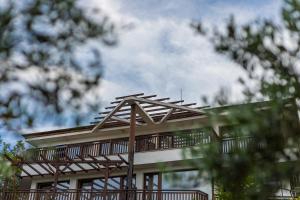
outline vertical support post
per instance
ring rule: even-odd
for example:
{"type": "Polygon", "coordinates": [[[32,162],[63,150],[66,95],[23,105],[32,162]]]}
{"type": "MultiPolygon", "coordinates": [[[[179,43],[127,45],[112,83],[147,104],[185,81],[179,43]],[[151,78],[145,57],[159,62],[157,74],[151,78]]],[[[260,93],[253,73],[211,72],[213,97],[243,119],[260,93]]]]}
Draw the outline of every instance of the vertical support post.
{"type": "Polygon", "coordinates": [[[134,161],[134,148],[136,129],[136,105],[134,102],[131,106],[131,110],[130,127],[130,131],[128,149],[128,166],[127,185],[127,190],[128,188],[127,194],[129,198],[126,199],[131,200],[130,196],[131,197],[134,197],[134,195],[128,195],[130,192],[130,194],[132,193],[131,191],[133,188],[132,181],[133,177],[134,161]]]}
{"type": "Polygon", "coordinates": [[[159,172],[158,175],[158,189],[157,193],[158,197],[158,200],[161,200],[162,198],[162,192],[161,194],[162,186],[162,173],[159,172]]]}
{"type": "Polygon", "coordinates": [[[109,199],[107,198],[108,194],[107,191],[108,187],[108,183],[109,173],[109,167],[106,163],[105,169],[106,167],[105,173],[105,177],[104,192],[104,200],[109,199]]]}
{"type": "Polygon", "coordinates": [[[55,195],[57,187],[59,172],[59,165],[57,164],[55,164],[55,169],[54,182],[53,186],[54,192],[55,195]]]}

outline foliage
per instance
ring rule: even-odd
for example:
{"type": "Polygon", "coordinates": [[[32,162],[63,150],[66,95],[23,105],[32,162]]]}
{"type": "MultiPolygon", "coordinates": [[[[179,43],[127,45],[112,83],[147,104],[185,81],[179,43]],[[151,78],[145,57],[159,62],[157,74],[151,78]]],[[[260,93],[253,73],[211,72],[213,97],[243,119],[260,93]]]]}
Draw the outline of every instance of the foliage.
{"type": "MultiPolygon", "coordinates": [[[[18,133],[23,129],[32,127],[42,122],[58,125],[78,124],[82,121],[85,113],[95,109],[99,106],[99,96],[95,91],[99,86],[103,70],[99,48],[101,44],[111,46],[116,44],[115,28],[111,21],[98,9],[77,0],[60,0],[56,1],[42,0],[5,0],[0,2],[0,90],[0,134],[18,133]],[[93,100],[88,96],[93,92],[93,100]]],[[[1,179],[15,173],[14,169],[2,158],[5,153],[15,159],[19,159],[14,155],[19,155],[24,149],[23,143],[19,142],[13,147],[1,140],[1,150],[0,171],[1,179]]]]}
{"type": "MultiPolygon", "coordinates": [[[[299,162],[300,156],[299,146],[300,142],[299,131],[298,104],[300,96],[299,72],[300,28],[300,0],[285,0],[282,10],[282,23],[276,23],[271,20],[256,20],[255,22],[242,25],[237,24],[232,16],[224,31],[207,32],[206,36],[210,38],[217,52],[224,54],[234,61],[245,71],[248,76],[238,80],[243,86],[243,105],[234,107],[221,107],[217,109],[207,109],[212,124],[223,122],[234,125],[226,131],[222,130],[220,137],[215,137],[210,145],[192,149],[184,154],[193,156],[210,155],[191,163],[199,169],[200,173],[216,180],[222,189],[230,199],[262,199],[266,199],[280,189],[282,180],[290,180],[291,176],[299,173],[300,166],[299,162]],[[225,144],[226,138],[230,138],[234,141],[229,152],[224,153],[222,149],[225,144]],[[244,148],[240,148],[241,142],[249,136],[252,138],[244,148]],[[253,183],[250,187],[246,187],[249,177],[252,177],[253,183]],[[221,117],[218,115],[227,110],[227,115],[221,117]],[[251,103],[249,102],[268,100],[262,103],[251,103]]],[[[220,101],[217,97],[216,102],[226,103],[223,93],[220,101]]],[[[198,32],[203,35],[203,30],[198,32]]]]}
{"type": "Polygon", "coordinates": [[[0,166],[0,182],[3,187],[5,182],[10,185],[6,185],[6,187],[14,188],[17,187],[18,183],[19,183],[20,179],[17,178],[16,175],[20,175],[21,171],[17,168],[16,167],[12,167],[10,162],[8,162],[7,157],[8,157],[13,160],[21,159],[18,157],[23,157],[24,154],[25,156],[25,145],[23,141],[19,141],[14,145],[12,145],[3,141],[4,140],[0,139],[0,145],[1,149],[0,154],[0,161],[1,159],[0,166]]]}
{"type": "Polygon", "coordinates": [[[99,48],[101,44],[112,46],[116,43],[115,29],[112,23],[99,9],[87,6],[75,0],[60,0],[56,1],[42,0],[27,0],[23,1],[13,0],[5,0],[0,2],[0,61],[1,65],[0,72],[0,116],[2,132],[16,132],[22,129],[33,126],[45,120],[53,124],[77,124],[82,121],[84,113],[99,106],[99,97],[95,91],[98,87],[103,70],[99,48]],[[88,98],[92,92],[94,100],[88,98]]]}

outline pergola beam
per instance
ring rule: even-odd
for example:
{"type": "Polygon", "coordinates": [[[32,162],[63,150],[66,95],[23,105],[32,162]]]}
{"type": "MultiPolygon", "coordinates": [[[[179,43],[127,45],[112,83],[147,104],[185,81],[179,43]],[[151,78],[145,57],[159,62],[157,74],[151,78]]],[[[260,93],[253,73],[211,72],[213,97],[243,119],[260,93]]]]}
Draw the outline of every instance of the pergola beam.
{"type": "Polygon", "coordinates": [[[121,118],[120,117],[112,116],[111,119],[117,121],[125,123],[130,124],[130,120],[121,118]]]}
{"type": "Polygon", "coordinates": [[[72,164],[73,163],[70,163],[66,164],[66,165],[62,170],[58,169],[62,172],[60,173],[66,173],[64,172],[67,168],[68,169],[73,173],[77,173],[70,167],[72,164]]]}
{"type": "MultiPolygon", "coordinates": [[[[171,99],[169,98],[162,98],[158,99],[154,99],[154,101],[163,101],[171,99]]],[[[114,106],[108,106],[110,107],[105,107],[105,109],[112,109],[116,107],[114,106]]],[[[101,114],[106,114],[104,113],[98,113],[101,114]]],[[[129,110],[131,109],[129,108],[128,108],[129,110]]],[[[169,103],[171,103],[170,101],[169,103]]],[[[110,111],[109,110],[109,112],[110,112],[110,111]]]]}
{"type": "MultiPolygon", "coordinates": [[[[82,170],[86,172],[87,173],[89,171],[85,169],[78,163],[73,163],[82,170]]],[[[67,159],[71,161],[73,159],[70,159],[67,155],[66,157],[67,159]]]]}
{"type": "Polygon", "coordinates": [[[127,161],[119,154],[116,155],[121,159],[119,160],[121,160],[127,165],[129,165],[128,161],[127,161]]]}
{"type": "Polygon", "coordinates": [[[159,122],[159,124],[161,124],[168,120],[168,119],[172,114],[175,110],[174,108],[171,108],[167,113],[159,122]]]}
{"type": "Polygon", "coordinates": [[[106,117],[98,124],[92,129],[92,133],[93,133],[98,129],[102,127],[100,126],[103,126],[106,121],[110,118],[122,107],[126,100],[121,100],[123,101],[119,103],[106,117]]]}
{"type": "Polygon", "coordinates": [[[203,114],[206,113],[198,109],[186,107],[184,106],[178,105],[162,102],[152,100],[148,99],[146,99],[135,97],[127,97],[129,98],[125,98],[124,100],[131,101],[140,102],[138,103],[142,102],[145,103],[154,104],[167,107],[171,108],[180,109],[178,110],[188,111],[199,114],[203,114]]]}
{"type": "Polygon", "coordinates": [[[136,105],[136,111],[142,118],[147,124],[154,124],[154,120],[152,118],[143,108],[138,102],[133,103],[136,105]]]}
{"type": "Polygon", "coordinates": [[[54,174],[54,172],[52,171],[49,170],[51,169],[47,169],[44,165],[39,163],[38,165],[41,167],[47,172],[53,176],[54,174]]]}

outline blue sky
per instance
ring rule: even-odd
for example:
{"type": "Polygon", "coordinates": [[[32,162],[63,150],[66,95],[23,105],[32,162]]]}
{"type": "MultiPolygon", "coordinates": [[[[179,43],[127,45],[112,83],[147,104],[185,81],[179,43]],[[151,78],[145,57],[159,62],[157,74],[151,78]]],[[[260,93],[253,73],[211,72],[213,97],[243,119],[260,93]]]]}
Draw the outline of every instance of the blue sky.
{"type": "Polygon", "coordinates": [[[212,96],[220,87],[230,87],[234,99],[238,99],[240,89],[236,83],[238,77],[243,76],[243,72],[233,63],[224,56],[216,54],[208,40],[201,36],[197,36],[189,26],[192,20],[200,20],[208,27],[222,27],[231,14],[235,16],[238,23],[244,23],[260,18],[279,19],[281,0],[275,0],[193,0],[126,0],[92,1],[97,5],[118,24],[132,24],[132,30],[120,30],[119,35],[120,42],[116,47],[102,49],[105,74],[100,90],[104,105],[115,96],[137,92],[154,93],[179,99],[181,87],[183,91],[183,97],[188,101],[199,102],[202,95],[212,96]]]}

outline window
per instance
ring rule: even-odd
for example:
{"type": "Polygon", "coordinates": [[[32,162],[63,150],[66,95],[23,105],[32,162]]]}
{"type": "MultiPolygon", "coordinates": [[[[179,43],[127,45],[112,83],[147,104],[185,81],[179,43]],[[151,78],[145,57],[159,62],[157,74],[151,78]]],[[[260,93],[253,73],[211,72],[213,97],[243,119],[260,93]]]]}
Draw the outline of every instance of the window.
{"type": "Polygon", "coordinates": [[[198,172],[196,171],[174,171],[176,172],[171,172],[163,173],[162,180],[162,189],[197,189],[200,185],[201,184],[198,176],[198,172]]]}
{"type": "MultiPolygon", "coordinates": [[[[98,196],[104,190],[105,186],[105,178],[93,178],[95,179],[91,179],[81,180],[79,183],[79,188],[81,191],[80,195],[78,199],[79,200],[95,199],[93,197],[93,193],[90,192],[99,192],[98,196]]],[[[116,176],[114,177],[109,177],[108,179],[107,186],[107,190],[119,190],[126,189],[127,180],[127,176],[116,176]]],[[[118,195],[118,193],[112,193],[110,197],[112,199],[117,199],[118,195]]],[[[133,183],[135,186],[135,177],[134,175],[133,183]]]]}
{"type": "Polygon", "coordinates": [[[159,173],[148,173],[150,174],[145,174],[144,177],[144,189],[147,190],[160,190],[161,188],[161,174],[159,173]]]}
{"type": "Polygon", "coordinates": [[[65,193],[65,190],[69,189],[69,181],[59,181],[56,186],[56,192],[55,194],[51,194],[51,192],[46,192],[54,189],[54,182],[52,182],[38,183],[37,188],[40,190],[46,191],[44,192],[35,194],[37,195],[36,199],[39,200],[47,200],[51,198],[57,200],[63,200],[69,198],[68,193],[65,193]],[[54,196],[51,196],[52,195],[54,196]]]}
{"type": "MultiPolygon", "coordinates": [[[[48,182],[44,183],[38,183],[38,184],[37,188],[41,190],[47,190],[54,189],[54,182],[48,182]]],[[[58,191],[65,190],[69,189],[69,181],[59,181],[56,186],[56,188],[58,191]]]]}
{"type": "MultiPolygon", "coordinates": [[[[82,190],[89,190],[100,191],[104,189],[105,187],[105,178],[93,178],[95,179],[91,179],[81,180],[79,183],[79,188],[82,190]]],[[[127,177],[125,176],[117,176],[113,177],[110,177],[108,178],[107,187],[108,190],[115,190],[126,189],[127,181],[127,177]]],[[[135,175],[133,179],[133,183],[135,186],[135,175]]]]}

